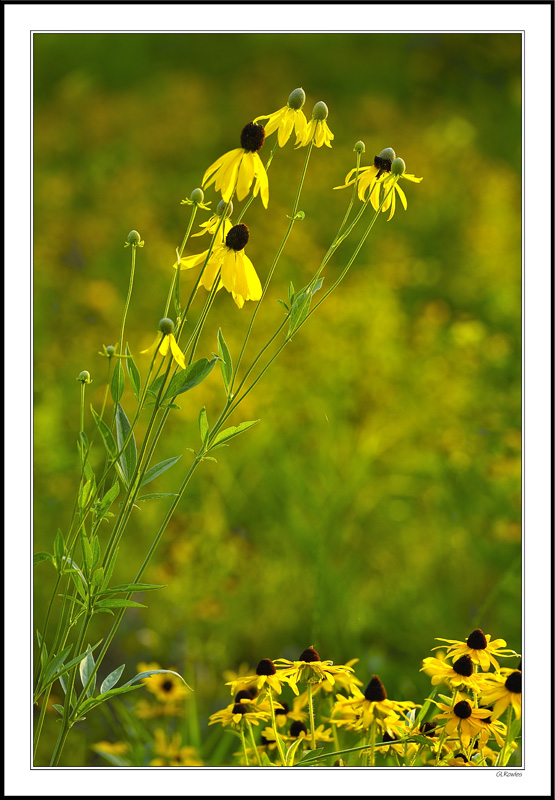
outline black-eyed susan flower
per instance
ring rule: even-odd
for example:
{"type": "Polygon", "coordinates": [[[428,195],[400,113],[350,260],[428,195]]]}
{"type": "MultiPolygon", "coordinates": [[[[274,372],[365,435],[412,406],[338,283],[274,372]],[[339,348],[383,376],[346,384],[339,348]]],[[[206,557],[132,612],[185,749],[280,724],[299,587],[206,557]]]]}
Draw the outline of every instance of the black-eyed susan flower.
{"type": "Polygon", "coordinates": [[[377,182],[391,172],[391,166],[393,161],[396,157],[395,151],[388,147],[381,151],[379,155],[375,156],[373,166],[354,168],[347,174],[344,184],[333,188],[338,189],[346,188],[356,182],[359,199],[364,202],[369,194],[371,195],[377,182]]]}
{"type": "MultiPolygon", "coordinates": [[[[463,655],[469,655],[473,662],[480,665],[482,671],[489,671],[491,664],[499,672],[499,664],[496,659],[498,657],[509,657],[517,655],[514,651],[505,649],[506,643],[504,639],[496,639],[492,641],[490,634],[484,634],[481,629],[475,629],[470,635],[465,642],[436,637],[437,641],[445,642],[449,645],[447,648],[447,654],[450,658],[455,659],[463,655]]],[[[438,649],[444,646],[439,646],[431,649],[438,649]]]]}
{"type": "Polygon", "coordinates": [[[154,732],[154,746],[155,758],[150,761],[150,766],[203,766],[204,762],[200,758],[195,748],[191,746],[186,746],[182,745],[181,736],[177,731],[170,739],[162,729],[156,729],[154,732]]]}
{"type": "Polygon", "coordinates": [[[210,253],[209,249],[198,255],[185,257],[180,260],[180,269],[189,269],[200,265],[207,261],[199,283],[210,292],[219,274],[218,290],[223,286],[232,296],[237,306],[242,308],[246,300],[258,301],[262,295],[262,289],[260,281],[252,263],[244,252],[244,248],[249,240],[249,229],[245,224],[241,223],[230,228],[223,243],[216,243],[210,253]]]}
{"type": "Polygon", "coordinates": [[[198,225],[202,230],[192,235],[192,237],[198,237],[207,233],[214,235],[218,229],[224,242],[227,234],[232,228],[232,223],[229,218],[233,212],[233,202],[225,203],[222,199],[219,203],[216,209],[216,213],[211,216],[207,221],[198,225]],[[223,220],[221,218],[225,216],[223,220]]]}
{"type": "Polygon", "coordinates": [[[140,352],[144,354],[157,352],[162,356],[166,356],[170,348],[173,357],[178,364],[183,369],[187,368],[183,352],[180,349],[173,334],[174,326],[174,322],[168,318],[162,318],[158,324],[159,334],[151,346],[140,352]]]}
{"type": "Polygon", "coordinates": [[[447,662],[431,657],[423,659],[423,666],[420,671],[424,671],[431,676],[431,681],[434,686],[444,681],[454,688],[465,687],[474,691],[479,692],[483,684],[483,676],[474,672],[474,666],[472,660],[467,653],[457,659],[452,665],[447,662]]]}
{"type": "Polygon", "coordinates": [[[502,748],[507,734],[507,726],[499,720],[494,718],[491,715],[494,709],[488,707],[491,716],[483,718],[483,728],[476,742],[476,745],[479,750],[484,750],[492,736],[496,741],[499,747],[502,748]]]}
{"type": "Polygon", "coordinates": [[[325,144],[326,146],[331,148],[331,141],[335,138],[327,123],[328,107],[324,102],[320,101],[313,107],[312,118],[307,125],[303,135],[297,135],[296,144],[296,148],[301,147],[313,142],[316,147],[320,147],[325,144]]]}
{"type": "Polygon", "coordinates": [[[264,206],[267,208],[269,200],[269,188],[267,174],[258,152],[264,144],[265,136],[265,128],[251,121],[243,128],[240,138],[241,147],[228,152],[215,161],[206,171],[203,177],[202,184],[204,189],[214,183],[216,191],[221,191],[222,199],[227,203],[232,197],[236,190],[238,200],[243,200],[247,195],[254,180],[253,196],[257,196],[259,192],[264,206]]]}
{"type": "Polygon", "coordinates": [[[515,670],[507,676],[503,675],[495,675],[487,676],[482,695],[482,702],[488,705],[493,704],[492,719],[496,719],[511,705],[518,720],[521,716],[522,678],[522,674],[519,670],[515,670]]]}
{"type": "Polygon", "coordinates": [[[480,734],[484,727],[484,719],[489,718],[491,714],[490,709],[482,709],[473,707],[471,703],[465,699],[459,699],[451,706],[434,701],[443,712],[434,717],[434,721],[445,719],[444,730],[447,735],[457,735],[464,747],[468,747],[471,739],[480,734]]]}
{"type": "Polygon", "coordinates": [[[238,730],[244,720],[250,723],[258,726],[260,722],[267,722],[271,714],[267,711],[262,711],[250,701],[246,699],[239,703],[231,703],[223,709],[213,714],[209,718],[209,725],[219,723],[224,727],[229,726],[238,730]]]}
{"type": "MultiPolygon", "coordinates": [[[[409,701],[393,701],[388,699],[385,687],[378,676],[374,675],[363,692],[357,687],[353,687],[352,696],[348,698],[338,695],[333,710],[333,716],[339,715],[339,719],[349,719],[349,714],[355,714],[357,719],[349,721],[349,727],[355,730],[367,730],[375,720],[379,722],[382,728],[390,722],[394,722],[400,719],[399,714],[404,714],[409,708],[414,708],[415,704],[409,701]]],[[[333,720],[337,725],[338,720],[333,720]]]]}
{"type": "Polygon", "coordinates": [[[280,671],[288,680],[295,694],[300,694],[296,684],[301,682],[313,685],[322,682],[326,680],[333,684],[335,683],[335,675],[339,674],[353,672],[352,668],[343,665],[333,666],[333,661],[321,661],[320,657],[313,647],[309,647],[300,654],[298,661],[290,661],[286,659],[276,659],[275,664],[279,666],[280,671]]]}
{"type": "Polygon", "coordinates": [[[370,200],[375,210],[379,209],[381,203],[380,194],[380,188],[383,187],[383,195],[385,199],[382,206],[382,212],[390,211],[388,221],[392,219],[395,211],[396,195],[398,195],[405,210],[407,209],[407,200],[403,189],[398,185],[401,178],[417,183],[421,182],[423,178],[417,178],[413,175],[405,172],[406,166],[404,160],[400,158],[395,158],[391,165],[391,172],[382,180],[375,183],[373,188],[370,193],[370,200]]]}
{"type": "MultiPolygon", "coordinates": [[[[290,726],[288,735],[284,736],[283,738],[290,741],[300,738],[306,738],[311,736],[311,735],[306,725],[301,720],[294,720],[290,726]]],[[[330,728],[326,729],[324,724],[321,724],[314,728],[314,742],[327,743],[333,741],[333,736],[330,728]]]]}
{"type": "Polygon", "coordinates": [[[116,742],[100,741],[91,745],[91,749],[97,752],[120,756],[129,752],[131,748],[129,743],[120,741],[116,742]]]}
{"type": "Polygon", "coordinates": [[[302,109],[306,99],[305,91],[301,88],[297,88],[290,95],[286,106],[271,114],[258,116],[254,121],[256,124],[259,120],[268,119],[264,126],[267,137],[277,130],[279,147],[283,147],[287,143],[294,128],[298,140],[303,138],[308,124],[304,113],[302,109]]]}
{"type": "Polygon", "coordinates": [[[281,672],[277,672],[276,668],[272,660],[264,658],[260,661],[256,669],[256,674],[245,678],[239,678],[238,680],[226,682],[226,685],[230,685],[232,694],[236,691],[237,685],[244,682],[246,680],[252,683],[255,688],[259,692],[268,687],[274,690],[277,694],[281,694],[282,688],[282,683],[290,684],[288,678],[281,672]]]}
{"type": "MultiPolygon", "coordinates": [[[[318,692],[331,693],[339,689],[349,691],[351,691],[352,686],[362,687],[363,682],[356,677],[353,670],[350,672],[339,672],[333,675],[334,683],[327,679],[315,685],[313,693],[315,696],[318,692]]],[[[359,659],[354,658],[346,662],[345,666],[352,669],[353,665],[357,663],[359,659]]]]}

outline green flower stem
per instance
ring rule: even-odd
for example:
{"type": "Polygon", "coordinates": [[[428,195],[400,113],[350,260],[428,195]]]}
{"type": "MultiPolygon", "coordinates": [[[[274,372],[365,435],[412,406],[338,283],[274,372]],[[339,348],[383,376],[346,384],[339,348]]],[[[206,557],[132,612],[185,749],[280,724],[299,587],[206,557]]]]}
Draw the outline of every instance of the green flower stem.
{"type": "MultiPolygon", "coordinates": [[[[164,317],[168,317],[172,298],[176,284],[177,282],[177,300],[179,305],[179,291],[180,273],[181,271],[179,266],[177,266],[174,272],[165,308],[164,317]]],[[[191,213],[187,229],[181,244],[177,252],[178,258],[178,262],[182,255],[189,237],[198,208],[196,204],[194,204],[191,213]]]]}
{"type": "Polygon", "coordinates": [[[376,735],[376,722],[375,718],[371,721],[370,730],[370,753],[369,766],[374,767],[375,765],[375,757],[376,735]]]}
{"type": "Polygon", "coordinates": [[[308,167],[310,157],[313,147],[312,141],[308,148],[303,167],[294,202],[289,224],[283,239],[274,258],[264,285],[261,297],[257,303],[253,312],[242,347],[232,377],[230,387],[230,393],[232,393],[235,381],[255,320],[272,278],[278,262],[296,221],[295,217],[297,214],[302,190],[308,167]]]}
{"type": "Polygon", "coordinates": [[[506,738],[498,760],[499,766],[506,766],[513,752],[510,752],[507,756],[507,751],[510,743],[511,733],[511,727],[513,711],[513,706],[509,705],[507,714],[506,729],[506,738]]]}
{"type": "Polygon", "coordinates": [[[243,750],[243,754],[245,762],[245,766],[249,766],[248,755],[247,753],[246,742],[244,731],[244,720],[242,719],[239,726],[243,750]]]}
{"type": "MultiPolygon", "coordinates": [[[[444,742],[446,738],[446,729],[447,719],[443,728],[438,745],[438,749],[436,758],[434,766],[438,766],[439,762],[441,758],[441,753],[444,742]]],[[[451,705],[451,709],[453,709],[455,705],[457,696],[457,692],[456,689],[453,693],[451,705]]]]}
{"type": "Polygon", "coordinates": [[[313,697],[312,684],[308,683],[307,685],[308,697],[309,716],[310,722],[311,744],[311,749],[316,749],[315,732],[314,707],[313,697]]]}
{"type": "Polygon", "coordinates": [[[283,746],[280,738],[278,733],[276,720],[275,709],[272,696],[272,690],[268,687],[267,691],[270,707],[272,724],[272,728],[275,736],[277,748],[282,762],[282,766],[287,766],[285,755],[283,751],[283,746]]]}
{"type": "Polygon", "coordinates": [[[253,750],[257,760],[259,766],[262,766],[261,758],[255,740],[252,726],[247,720],[247,725],[251,742],[251,746],[253,750]]]}
{"type": "Polygon", "coordinates": [[[121,326],[118,353],[123,355],[123,344],[126,319],[130,303],[132,292],[134,279],[136,259],[136,253],[137,245],[131,244],[131,251],[132,256],[131,263],[131,271],[130,276],[127,296],[124,308],[121,326]]]}

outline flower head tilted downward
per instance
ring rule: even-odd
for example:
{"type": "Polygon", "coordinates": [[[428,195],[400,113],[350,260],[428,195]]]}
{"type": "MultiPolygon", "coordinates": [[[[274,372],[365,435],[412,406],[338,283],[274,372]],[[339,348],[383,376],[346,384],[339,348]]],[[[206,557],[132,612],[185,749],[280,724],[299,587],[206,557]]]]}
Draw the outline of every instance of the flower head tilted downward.
{"type": "Polygon", "coordinates": [[[218,291],[222,286],[231,293],[237,306],[242,308],[246,300],[259,300],[262,295],[262,289],[259,278],[251,261],[243,251],[249,239],[249,229],[245,224],[240,223],[230,228],[223,242],[215,244],[211,252],[208,250],[196,256],[190,256],[180,259],[180,269],[189,269],[205,263],[200,282],[209,292],[219,274],[218,291]]]}
{"type": "Polygon", "coordinates": [[[312,140],[316,147],[320,147],[324,144],[331,148],[331,142],[334,138],[334,134],[331,131],[326,121],[329,113],[327,105],[320,100],[314,107],[311,121],[307,124],[304,135],[297,134],[296,147],[308,145],[312,140]]]}
{"type": "Polygon", "coordinates": [[[240,139],[241,147],[228,152],[214,162],[205,172],[202,183],[204,189],[214,183],[216,191],[221,191],[222,199],[227,203],[232,197],[236,190],[238,200],[243,200],[247,195],[254,180],[253,196],[260,194],[264,207],[268,208],[269,194],[269,188],[267,175],[263,164],[258,153],[264,143],[265,137],[265,128],[251,121],[243,128],[240,139]]]}
{"type": "Polygon", "coordinates": [[[257,117],[254,121],[256,124],[259,120],[268,119],[265,128],[266,136],[277,130],[279,147],[283,147],[287,143],[294,128],[298,140],[303,137],[308,123],[302,108],[305,102],[306,96],[303,88],[297,88],[290,95],[286,106],[269,115],[264,115],[257,117]]]}
{"type": "Polygon", "coordinates": [[[151,346],[140,353],[151,353],[157,351],[161,356],[166,356],[170,348],[172,356],[182,369],[186,369],[186,362],[182,351],[181,351],[173,334],[174,326],[174,322],[168,318],[162,318],[159,323],[159,334],[151,346]]]}
{"type": "Polygon", "coordinates": [[[313,647],[309,647],[301,653],[298,660],[293,662],[286,659],[277,659],[275,663],[283,670],[284,677],[288,678],[290,684],[295,694],[299,694],[297,686],[297,682],[303,682],[309,684],[319,684],[326,680],[333,684],[335,681],[334,675],[341,673],[353,673],[352,667],[346,666],[333,666],[333,661],[321,661],[320,657],[313,647]]]}

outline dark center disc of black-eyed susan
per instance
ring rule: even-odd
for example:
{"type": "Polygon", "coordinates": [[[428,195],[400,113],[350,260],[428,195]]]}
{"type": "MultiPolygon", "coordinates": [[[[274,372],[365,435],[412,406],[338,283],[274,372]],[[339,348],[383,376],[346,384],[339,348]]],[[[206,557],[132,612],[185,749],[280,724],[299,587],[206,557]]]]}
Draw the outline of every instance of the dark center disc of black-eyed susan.
{"type": "Polygon", "coordinates": [[[383,735],[382,741],[387,742],[391,742],[395,741],[397,737],[390,735],[386,730],[383,735]]]}
{"type": "Polygon", "coordinates": [[[242,250],[248,242],[249,238],[249,229],[245,224],[239,223],[231,228],[226,237],[226,246],[231,249],[238,251],[242,250]]]}
{"type": "Polygon", "coordinates": [[[436,723],[430,721],[426,721],[421,725],[420,730],[423,734],[428,736],[432,736],[436,734],[436,723]]]}
{"type": "Polygon", "coordinates": [[[385,688],[378,676],[373,676],[366,688],[364,694],[367,701],[374,702],[380,702],[386,699],[387,695],[385,688]]]}
{"type": "Polygon", "coordinates": [[[287,702],[282,700],[280,702],[282,708],[278,708],[278,707],[275,708],[275,712],[276,716],[279,715],[287,715],[289,712],[289,706],[287,702]]]}
{"type": "Polygon", "coordinates": [[[292,724],[290,728],[290,735],[296,739],[303,731],[306,735],[308,732],[308,730],[304,723],[299,720],[295,720],[292,724]]]}
{"type": "Polygon", "coordinates": [[[468,638],[466,643],[469,648],[476,650],[482,650],[487,648],[487,640],[482,630],[480,629],[475,629],[468,638]]]}
{"type": "Polygon", "coordinates": [[[309,647],[303,651],[300,655],[298,659],[299,661],[310,662],[321,661],[320,657],[313,647],[309,647]]]}
{"type": "Polygon", "coordinates": [[[470,677],[473,673],[473,666],[471,658],[467,655],[463,655],[453,663],[453,670],[459,675],[466,677],[470,677]]]}
{"type": "Polygon", "coordinates": [[[267,739],[262,733],[260,739],[261,745],[265,745],[264,746],[272,743],[272,740],[267,739]]]}
{"type": "Polygon", "coordinates": [[[458,752],[455,756],[455,758],[462,760],[465,763],[469,763],[469,759],[461,752],[458,752]]]}
{"type": "Polygon", "coordinates": [[[380,158],[379,156],[375,156],[374,161],[374,165],[378,170],[377,178],[381,177],[384,172],[391,172],[392,161],[390,159],[380,158]]]}
{"type": "Polygon", "coordinates": [[[264,144],[265,136],[265,131],[264,127],[253,122],[246,124],[242,131],[240,139],[242,148],[249,152],[258,152],[264,144]]]}
{"type": "Polygon", "coordinates": [[[461,719],[466,719],[471,716],[472,712],[472,708],[467,701],[460,701],[454,706],[453,711],[455,715],[461,719]]]}
{"type": "Polygon", "coordinates": [[[239,703],[243,700],[252,700],[256,695],[256,690],[250,689],[244,689],[237,692],[234,699],[234,703],[239,703]]]}
{"type": "Polygon", "coordinates": [[[510,692],[517,693],[521,693],[522,687],[522,675],[520,671],[515,671],[509,675],[505,682],[505,686],[510,692]]]}
{"type": "Polygon", "coordinates": [[[241,703],[235,703],[232,710],[232,714],[243,714],[247,713],[247,709],[246,706],[241,703]]]}
{"type": "Polygon", "coordinates": [[[273,662],[269,659],[262,659],[259,663],[256,669],[256,674],[261,676],[264,675],[272,675],[276,673],[276,669],[273,662]]]}

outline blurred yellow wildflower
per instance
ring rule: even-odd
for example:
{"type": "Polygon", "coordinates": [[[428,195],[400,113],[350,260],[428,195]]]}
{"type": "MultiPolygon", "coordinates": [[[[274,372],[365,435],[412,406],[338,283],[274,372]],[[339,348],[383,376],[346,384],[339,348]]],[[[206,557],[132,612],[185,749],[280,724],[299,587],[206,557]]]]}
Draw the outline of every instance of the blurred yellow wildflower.
{"type": "Polygon", "coordinates": [[[172,356],[181,368],[186,370],[186,364],[183,352],[180,349],[173,334],[174,324],[172,320],[168,318],[162,318],[159,323],[159,333],[152,345],[148,348],[140,352],[143,354],[150,354],[156,352],[163,357],[167,355],[169,349],[171,349],[172,356]]]}

